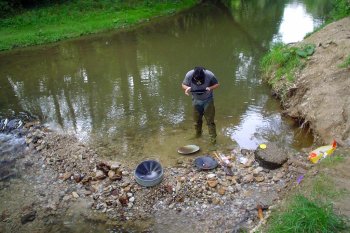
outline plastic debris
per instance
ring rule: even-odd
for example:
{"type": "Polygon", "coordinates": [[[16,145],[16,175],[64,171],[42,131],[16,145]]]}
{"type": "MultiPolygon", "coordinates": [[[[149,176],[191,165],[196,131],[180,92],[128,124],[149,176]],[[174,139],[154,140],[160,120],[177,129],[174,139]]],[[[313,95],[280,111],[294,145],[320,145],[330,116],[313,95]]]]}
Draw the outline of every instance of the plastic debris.
{"type": "Polygon", "coordinates": [[[337,144],[335,140],[334,139],[331,145],[322,146],[310,152],[308,158],[312,163],[318,163],[320,159],[321,160],[332,154],[336,148],[337,144]]]}
{"type": "Polygon", "coordinates": [[[304,175],[302,175],[298,177],[297,182],[299,184],[300,184],[304,177],[304,175]]]}

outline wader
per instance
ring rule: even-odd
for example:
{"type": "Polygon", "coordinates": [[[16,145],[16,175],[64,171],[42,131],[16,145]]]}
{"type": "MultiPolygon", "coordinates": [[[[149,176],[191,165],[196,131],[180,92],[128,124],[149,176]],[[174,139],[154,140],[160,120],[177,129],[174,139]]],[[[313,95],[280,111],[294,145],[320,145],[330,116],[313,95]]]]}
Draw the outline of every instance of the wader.
{"type": "Polygon", "coordinates": [[[216,135],[217,137],[216,130],[216,126],[214,121],[215,115],[215,109],[214,102],[212,98],[208,99],[210,100],[193,100],[193,118],[195,123],[194,124],[196,132],[196,137],[200,137],[202,135],[202,131],[203,115],[206,120],[206,121],[208,128],[211,143],[216,143],[216,135]]]}

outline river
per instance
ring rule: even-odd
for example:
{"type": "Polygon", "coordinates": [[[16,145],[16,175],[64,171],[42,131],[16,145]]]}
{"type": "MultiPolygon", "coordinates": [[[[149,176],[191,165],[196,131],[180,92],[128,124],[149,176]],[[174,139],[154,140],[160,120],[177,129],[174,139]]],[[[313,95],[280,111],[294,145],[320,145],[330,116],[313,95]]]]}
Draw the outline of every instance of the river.
{"type": "Polygon", "coordinates": [[[262,1],[261,5],[253,1],[232,1],[230,9],[222,5],[204,4],[177,15],[153,20],[137,27],[116,32],[110,32],[44,46],[7,52],[0,55],[0,80],[1,92],[0,117],[17,116],[21,112],[26,112],[39,118],[43,123],[57,130],[74,134],[79,138],[96,146],[102,156],[108,156],[114,159],[138,161],[150,157],[159,159],[166,163],[170,163],[177,158],[176,148],[185,144],[199,144],[204,150],[208,148],[207,129],[204,125],[204,138],[197,140],[188,140],[194,131],[192,126],[191,101],[183,92],[180,86],[186,72],[196,66],[203,66],[214,72],[221,85],[215,92],[216,118],[218,137],[218,146],[238,146],[242,148],[253,149],[262,142],[276,141],[288,147],[296,149],[310,146],[312,139],[311,135],[295,126],[290,120],[281,117],[278,101],[270,97],[270,89],[261,79],[259,72],[259,60],[273,42],[280,41],[287,43],[300,41],[304,36],[322,23],[325,9],[307,5],[300,1],[262,1]]]}

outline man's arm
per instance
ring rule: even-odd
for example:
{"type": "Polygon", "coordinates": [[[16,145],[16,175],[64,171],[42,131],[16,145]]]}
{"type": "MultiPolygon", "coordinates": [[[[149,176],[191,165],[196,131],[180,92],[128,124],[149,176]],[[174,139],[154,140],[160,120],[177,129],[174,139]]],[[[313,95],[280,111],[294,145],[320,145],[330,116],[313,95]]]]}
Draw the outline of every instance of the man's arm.
{"type": "Polygon", "coordinates": [[[217,83],[213,85],[208,87],[209,90],[207,91],[212,91],[217,88],[219,87],[219,83],[217,83]]]}
{"type": "Polygon", "coordinates": [[[185,94],[188,95],[189,95],[189,93],[191,89],[192,88],[182,83],[182,89],[185,90],[185,94]]]}

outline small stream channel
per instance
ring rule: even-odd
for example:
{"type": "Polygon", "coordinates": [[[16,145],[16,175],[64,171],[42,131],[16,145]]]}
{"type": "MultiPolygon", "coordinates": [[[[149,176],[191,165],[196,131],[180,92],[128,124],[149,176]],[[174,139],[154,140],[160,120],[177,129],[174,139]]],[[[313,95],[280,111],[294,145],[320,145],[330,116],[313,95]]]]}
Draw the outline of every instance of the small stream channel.
{"type": "MultiPolygon", "coordinates": [[[[158,19],[135,28],[117,32],[110,32],[44,46],[6,52],[0,54],[0,119],[14,118],[24,111],[38,118],[46,125],[55,130],[76,135],[80,140],[93,146],[101,156],[133,165],[147,158],[155,158],[166,166],[172,166],[179,158],[175,148],[188,144],[198,144],[204,153],[209,150],[207,129],[204,124],[204,136],[200,139],[189,139],[194,132],[191,117],[191,100],[183,93],[180,86],[186,72],[195,66],[201,65],[214,72],[222,86],[215,91],[216,119],[218,134],[218,147],[227,149],[236,148],[254,149],[261,143],[272,141],[291,149],[298,150],[310,146],[313,141],[312,135],[297,126],[292,121],[281,116],[279,102],[271,97],[269,87],[262,82],[259,72],[259,60],[273,42],[280,41],[287,43],[299,41],[308,33],[321,24],[329,6],[327,2],[307,4],[302,1],[285,0],[281,1],[231,1],[229,9],[223,5],[204,4],[174,16],[158,19]]],[[[0,172],[9,174],[3,181],[2,197],[9,198],[9,202],[19,199],[21,195],[9,197],[8,192],[12,188],[4,184],[12,178],[14,186],[25,187],[26,183],[21,183],[21,171],[16,168],[15,160],[25,152],[23,139],[10,134],[0,134],[0,172]]]]}

